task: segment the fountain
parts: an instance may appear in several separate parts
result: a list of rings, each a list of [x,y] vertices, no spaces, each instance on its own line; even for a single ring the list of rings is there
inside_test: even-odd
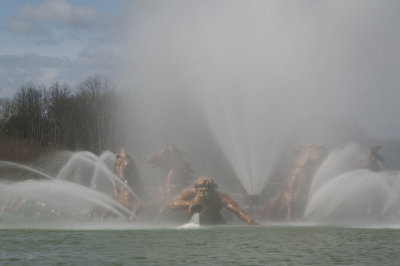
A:
[[[4,180],[0,185],[1,225],[24,225],[33,223],[37,225],[43,222],[51,221],[56,223],[67,220],[71,222],[89,222],[87,217],[90,207],[95,206],[103,208],[123,220],[132,212],[123,205],[111,198],[114,186],[118,182],[137,198],[133,191],[117,178],[110,168],[115,158],[115,154],[107,151],[98,156],[89,152],[64,153],[65,157],[69,157],[60,169],[53,169],[54,173],[48,173],[37,166],[36,167],[5,161],[0,162],[0,168]],[[58,157],[50,154],[46,159],[46,167],[53,164],[52,160]],[[16,182],[12,180],[24,180]]]
[[[247,193],[251,198],[256,199],[272,176],[277,166],[285,151],[285,147],[290,143],[289,138],[290,129],[289,121],[291,120],[282,113],[278,113],[279,109],[276,101],[271,100],[267,100],[265,93],[261,90],[253,90],[247,91],[243,90],[229,91],[222,90],[214,92],[214,97],[205,96],[204,110],[209,128],[221,150],[229,162],[236,176],[240,181]]]
[[[363,158],[367,152],[367,149],[358,145],[354,144],[349,144],[342,147],[338,147],[330,152],[315,174],[310,187],[310,195],[314,194],[315,190],[328,181],[346,172],[356,169],[360,162]]]
[[[399,195],[400,190],[398,184],[400,176],[398,172],[385,172],[379,173],[363,170],[354,170],[345,173],[334,178],[322,186],[310,196],[306,210],[304,214],[305,219],[311,221],[328,222],[332,224],[356,224],[361,225],[375,223],[379,224],[386,223],[398,222],[400,217],[400,210],[398,206],[400,202]]]
[[[124,83],[131,89],[125,94],[122,113],[126,116],[123,142],[143,158],[162,145],[173,142],[187,151],[196,173],[214,178],[218,184],[237,183],[236,191],[247,195],[251,205],[262,206],[267,203],[263,194],[274,183],[286,184],[290,176],[285,163],[292,149],[300,143],[311,142],[334,148],[350,141],[365,143],[370,139],[356,122],[360,121],[371,128],[379,128],[373,118],[378,117],[368,105],[361,104],[360,95],[369,99],[364,85],[364,77],[374,77],[362,73],[364,65],[354,66],[347,55],[355,53],[358,64],[359,51],[346,50],[359,45],[348,45],[349,36],[353,36],[352,28],[340,24],[339,31],[332,30],[339,21],[323,20],[324,24],[314,23],[317,19],[338,17],[329,13],[330,8],[337,11],[343,9],[327,5],[315,5],[314,9],[294,7],[289,13],[286,4],[256,1],[251,3],[216,4],[204,3],[197,5],[185,4],[153,5],[144,3],[133,9],[132,22],[126,35],[131,37],[123,53],[126,59]],[[342,209],[358,198],[368,198],[368,193],[379,194],[380,217],[391,212],[395,196],[396,173],[359,171],[355,170],[366,151],[355,144],[332,150],[311,181],[303,219],[308,220],[327,221],[332,216],[340,220]],[[114,207],[118,203],[102,196],[112,194],[113,185],[117,180],[110,170],[113,153],[107,152],[98,157],[88,152],[79,152],[71,155],[69,160],[53,175],[35,168],[28,171],[27,178],[35,174],[44,176],[48,179],[29,184],[4,184],[4,190],[13,191],[14,186],[22,191],[27,187],[66,184],[66,189],[71,189],[70,183],[87,192],[77,194],[85,203],[85,209],[95,201],[120,214]],[[333,42],[331,32],[339,32],[350,29],[337,39],[340,45]],[[219,172],[215,170],[225,160],[231,169]],[[66,209],[71,217],[78,217],[82,210]],[[146,181],[156,184],[152,174],[146,174]],[[5,191],[2,202],[13,196]],[[373,189],[357,191],[364,184]],[[83,194],[90,195],[91,200],[84,198]],[[340,195],[336,190],[343,190],[344,196]],[[326,11],[327,16],[317,16]],[[244,20],[237,20],[239,14]],[[381,84],[377,81],[370,84]]]
[[[178,227],[178,229],[193,229],[200,228],[200,222],[199,213],[195,213],[191,218],[188,223],[186,223]]]
[[[398,223],[400,216],[399,208],[400,200],[400,189],[399,185],[400,179],[400,173],[397,171],[381,171],[377,172],[356,168],[367,153],[367,149],[354,144],[351,144],[344,147],[333,150],[328,156],[315,175],[311,186],[306,209],[304,213],[304,220],[311,221],[345,224],[365,224],[378,223],[376,224]]]

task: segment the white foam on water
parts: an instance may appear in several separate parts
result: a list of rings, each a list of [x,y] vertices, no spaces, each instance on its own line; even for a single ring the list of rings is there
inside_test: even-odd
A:
[[[200,225],[199,218],[199,214],[197,213],[195,213],[192,217],[190,221],[189,222],[178,227],[177,229],[197,229],[201,227]]]

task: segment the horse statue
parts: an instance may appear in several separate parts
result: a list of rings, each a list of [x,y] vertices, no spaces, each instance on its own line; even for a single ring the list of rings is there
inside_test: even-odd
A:
[[[295,218],[301,217],[304,211],[307,201],[308,194],[312,179],[316,171],[326,157],[328,152],[326,148],[323,146],[312,144],[304,144],[293,150],[294,159],[289,173],[289,177],[282,189],[277,195],[269,200],[262,212],[261,218],[280,220],[285,219],[289,221]]]
[[[116,156],[116,160],[114,162],[113,171],[115,175],[118,179],[115,181],[113,193],[113,199],[131,211],[129,218],[129,220],[133,220],[135,217],[138,210],[142,204],[140,195],[143,197],[143,189],[140,180],[138,169],[135,162],[131,156],[124,151],[126,150],[122,146],[120,153]],[[106,219],[110,214],[110,210],[107,209],[102,211],[100,218],[102,220]],[[87,217],[91,218],[94,213],[98,212],[98,208],[92,207]],[[114,207],[118,209],[118,205]]]
[[[382,148],[381,144],[380,146],[371,146],[366,156],[363,160],[361,160],[359,165],[359,169],[362,169],[375,172],[379,172],[382,170],[380,164],[381,162],[385,162],[384,161],[383,157],[377,152]],[[377,213],[377,209],[374,205],[372,201],[368,199],[366,203],[366,213],[369,217],[370,216]]]
[[[383,147],[381,146],[372,146],[374,147],[370,147],[370,149],[366,156],[363,160],[360,161],[359,168],[361,169],[365,169],[370,171],[379,172],[381,169],[380,163],[385,161],[384,160],[383,158],[379,153],[378,155],[378,151]]]
[[[190,185],[194,178],[193,170],[191,168],[189,164],[185,159],[185,152],[181,149],[172,144],[165,145],[166,146],[150,156],[149,155],[148,161],[153,167],[162,169],[167,173],[161,186],[156,194],[153,203],[157,206],[158,210],[156,221],[159,221],[164,212],[168,207],[168,202],[185,188]]]
[[[60,211],[50,204],[42,200],[33,199],[28,196],[20,195],[19,196],[6,200],[2,205],[0,209],[1,212],[5,211],[18,212],[22,209],[29,209],[30,211],[24,213],[36,214],[37,213],[44,216],[48,217],[53,216],[57,217],[66,216],[66,214]],[[29,178],[21,182],[33,185],[37,180],[34,178]]]

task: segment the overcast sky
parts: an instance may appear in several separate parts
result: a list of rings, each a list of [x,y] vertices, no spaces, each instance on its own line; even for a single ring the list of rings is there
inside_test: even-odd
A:
[[[227,88],[233,84],[256,89],[268,88],[269,93],[262,95],[267,97],[283,91],[290,103],[297,106],[296,112],[313,113],[350,117],[364,128],[374,138],[398,138],[400,134],[399,104],[400,98],[400,1],[363,0],[349,1],[169,1],[47,0],[2,0],[0,13],[0,97],[11,97],[22,84],[30,81],[48,86],[54,80],[69,82],[73,87],[92,74],[106,75],[122,86],[133,84],[137,86],[183,86],[198,89],[212,89],[215,83]]]

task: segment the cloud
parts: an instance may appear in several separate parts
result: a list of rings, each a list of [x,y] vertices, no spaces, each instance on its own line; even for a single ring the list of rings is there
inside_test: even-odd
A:
[[[105,75],[113,79],[117,79],[119,74],[121,57],[120,48],[124,35],[122,31],[124,16],[119,13],[110,15],[96,12],[93,7],[72,4],[64,0],[50,0],[33,7],[25,6],[7,19],[9,31],[25,35],[26,41],[18,54],[13,55],[8,53],[0,55],[0,78],[2,82],[0,86],[0,97],[12,97],[18,88],[26,82],[48,85],[55,80],[69,83],[73,86],[83,81],[88,77],[95,74]],[[34,43],[44,45],[31,49]],[[51,46],[57,43],[57,47]]]
[[[22,7],[19,11],[8,18],[7,21],[8,30],[12,32],[30,35],[36,35],[42,37],[41,42],[56,42],[52,30],[54,26],[65,29],[92,29],[100,25],[104,21],[94,8],[87,6],[76,6],[71,4],[64,0],[49,0],[37,6],[38,7],[26,6]]]
[[[27,54],[18,56],[14,55],[6,55],[0,56],[0,79],[2,82],[0,85],[0,95],[2,98],[7,97],[12,97],[15,93],[24,83],[29,82],[47,86],[56,80],[63,82],[67,82],[73,86],[78,84],[90,76],[96,74],[106,75],[112,79],[118,80],[119,68],[119,58],[111,52],[102,51],[87,53],[83,52],[77,59],[71,59],[59,57],[52,57],[33,54]]]

